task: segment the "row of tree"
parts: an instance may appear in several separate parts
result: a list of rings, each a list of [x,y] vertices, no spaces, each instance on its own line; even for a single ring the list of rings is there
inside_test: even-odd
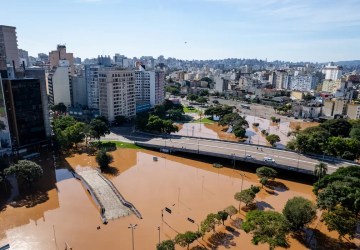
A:
[[[287,149],[295,150],[304,153],[316,153],[323,152],[328,155],[339,157],[350,160],[358,159],[360,155],[360,120],[333,119],[325,122],[316,127],[310,127],[296,134],[296,138],[287,143]]]
[[[89,124],[77,121],[76,119],[70,116],[59,116],[54,118],[52,123],[54,134],[55,139],[58,144],[62,150],[67,150],[72,148],[85,140],[86,146],[90,138],[99,140],[101,136],[103,136],[110,133],[108,125],[106,120],[102,117],[98,117],[92,120],[91,120]]]
[[[178,127],[172,124],[174,120],[181,121],[185,120],[183,108],[181,104],[175,104],[169,100],[165,100],[161,105],[156,105],[152,111],[142,113],[137,115],[135,122],[138,129],[140,130],[159,133],[170,133],[178,131]]]

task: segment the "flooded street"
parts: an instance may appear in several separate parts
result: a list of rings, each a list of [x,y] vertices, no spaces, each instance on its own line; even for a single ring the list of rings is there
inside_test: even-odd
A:
[[[8,205],[0,214],[0,246],[9,243],[12,249],[34,249],[38,250],[59,249],[65,249],[66,244],[74,249],[131,249],[131,231],[128,227],[130,223],[138,225],[134,231],[135,243],[135,249],[154,249],[159,237],[158,225],[160,229],[160,240],[174,238],[178,232],[182,233],[189,230],[196,231],[198,226],[189,222],[186,218],[190,218],[199,224],[205,218],[208,213],[216,213],[231,204],[238,208],[238,203],[234,199],[235,192],[239,192],[243,184],[243,189],[249,188],[251,184],[259,185],[257,177],[254,173],[231,169],[231,162],[227,168],[215,169],[212,164],[146,150],[119,149],[111,153],[115,158],[106,176],[116,187],[126,200],[134,204],[142,215],[143,219],[137,218],[134,214],[111,221],[106,225],[102,225],[100,214],[95,203],[79,180],[75,179],[67,168],[85,167],[89,166],[96,167],[94,156],[76,155],[67,158],[57,165],[62,167],[55,171],[47,171],[47,178],[41,181],[45,187],[39,190],[39,195],[35,197],[36,201],[27,200],[27,206],[15,207]],[[315,199],[310,185],[278,179],[279,184],[272,194],[263,189],[256,197],[257,205],[260,209],[273,209],[280,212],[288,199],[294,196],[302,196],[309,199]],[[267,245],[254,246],[251,242],[251,236],[242,231],[237,229],[239,234],[232,240],[237,244],[230,249],[268,249]],[[306,249],[298,241],[290,239],[291,249]],[[198,245],[207,245],[208,241],[206,236],[205,241],[199,240]],[[171,214],[161,210],[166,207],[172,210]],[[241,173],[245,174],[242,185]],[[218,226],[217,231],[222,230],[222,226]],[[226,249],[223,245],[217,249]],[[233,221],[229,219],[226,225]],[[156,156],[158,161],[153,161]],[[177,246],[176,249],[183,249]]]

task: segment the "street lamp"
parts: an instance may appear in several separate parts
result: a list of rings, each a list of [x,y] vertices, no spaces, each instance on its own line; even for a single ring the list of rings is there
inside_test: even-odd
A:
[[[133,225],[134,224],[131,224],[127,227],[130,229],[131,227],[132,235],[132,249],[134,250],[134,229],[136,229],[137,224]]]
[[[239,173],[242,179],[241,186],[241,193],[243,190],[243,177],[246,175],[244,174]],[[239,213],[241,213],[241,209],[240,211],[241,207],[241,200],[240,198],[239,205]]]
[[[192,223],[197,225],[198,231],[199,233],[200,231],[199,226],[200,225],[196,223],[192,218],[188,217],[187,220]]]
[[[157,227],[158,233],[158,241],[160,245],[160,226]]]

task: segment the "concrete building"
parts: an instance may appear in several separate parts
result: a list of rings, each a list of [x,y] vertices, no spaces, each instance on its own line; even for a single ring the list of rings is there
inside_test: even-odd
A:
[[[342,116],[346,115],[346,110],[348,101],[349,100],[337,98],[339,99],[326,100],[324,101],[323,112],[322,110],[323,115],[332,117],[336,115],[340,115]]]
[[[220,76],[216,76],[214,77],[215,85],[215,91],[220,92],[218,93],[222,93],[227,90],[228,90],[228,83],[229,81]]]
[[[112,65],[112,64],[110,56],[98,56],[98,65],[101,65],[107,67],[111,67]]]
[[[29,64],[29,60],[28,51],[20,49],[18,49],[19,55],[19,61],[21,66],[24,63],[25,66],[27,67],[31,66]]]
[[[314,90],[318,82],[318,78],[314,76],[310,75],[295,75],[290,77],[290,82],[289,87],[291,90],[306,91]]]
[[[67,60],[59,60],[59,66],[53,68],[50,72],[48,76],[48,81],[49,101],[50,105],[56,105],[62,103],[69,107],[73,104],[72,83],[71,72],[71,68]]]
[[[11,137],[11,144],[13,149],[26,151],[27,148],[40,144],[44,144],[48,143],[49,135],[47,131],[44,111],[45,113],[42,93],[43,93],[40,81],[39,79],[31,78],[15,78],[13,79],[2,79],[2,82],[3,98],[7,115],[9,129]]]
[[[350,103],[352,104],[348,104],[347,109],[347,114],[348,118],[353,119],[360,119],[360,104]]]
[[[153,88],[154,92],[154,99],[149,101],[151,102],[149,103],[153,103],[153,105],[155,105],[163,103],[165,99],[165,72],[163,71],[155,71],[155,84]]]
[[[325,80],[331,80],[335,81],[341,78],[342,74],[342,67],[338,66],[335,66],[334,63],[330,63],[322,69],[322,73],[325,74]]]
[[[7,70],[7,65],[13,66],[13,62],[14,62],[15,68],[19,68],[20,65],[18,48],[17,41],[16,29],[15,27],[0,25],[0,70],[5,71]],[[4,74],[1,75],[5,76]]]
[[[121,115],[126,117],[131,118],[135,117],[136,113],[135,75],[135,71],[131,70],[124,70],[120,68],[113,67],[109,68],[104,67],[100,69],[99,74],[99,96],[100,98],[99,103],[100,115],[106,116],[109,121],[113,121],[115,117]]]
[[[87,106],[88,104],[87,97],[87,87],[85,77],[83,74],[79,74],[81,75],[76,75],[71,77],[72,79],[72,84],[73,102],[73,106],[77,107],[78,106]]]
[[[54,68],[55,67],[60,66],[60,61],[67,60],[71,71],[70,70],[71,75],[74,75],[75,70],[74,65],[74,58],[73,53],[67,53],[66,50],[66,46],[64,45],[57,45],[57,50],[56,50],[49,52],[49,57],[50,69]]]
[[[339,79],[337,80],[333,80],[329,79],[331,80],[324,80],[322,84],[322,91],[327,92],[334,94],[336,91],[336,90],[340,88],[341,82],[343,80]]]
[[[85,68],[85,77],[87,92],[87,104],[90,109],[99,109],[99,72],[102,67],[103,66],[97,65],[86,65]]]
[[[155,79],[155,72],[151,71],[146,71],[143,66],[139,66],[139,69],[135,71],[135,87],[136,99],[136,103],[140,105],[141,104],[150,103],[151,106],[155,105],[154,104],[154,99],[155,91],[154,93]],[[150,96],[153,95],[153,98]],[[152,99],[152,103],[151,104],[151,99]]]

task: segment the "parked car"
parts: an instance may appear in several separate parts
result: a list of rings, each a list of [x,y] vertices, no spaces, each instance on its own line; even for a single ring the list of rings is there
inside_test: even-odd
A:
[[[269,162],[273,162],[274,164],[275,160],[269,157],[264,157],[264,161]]]

